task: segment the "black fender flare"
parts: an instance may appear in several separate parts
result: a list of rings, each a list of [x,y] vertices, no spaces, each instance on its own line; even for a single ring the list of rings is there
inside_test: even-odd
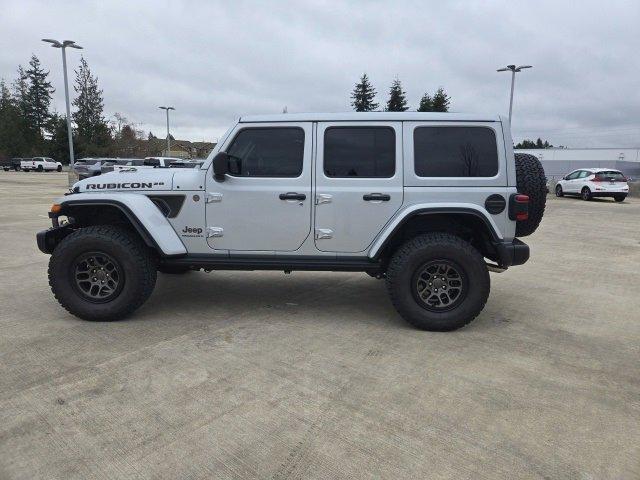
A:
[[[444,214],[469,215],[479,219],[484,223],[490,235],[491,242],[495,244],[502,243],[503,239],[499,235],[487,217],[479,211],[472,208],[460,207],[426,207],[415,210],[404,216],[400,222],[386,235],[384,240],[380,246],[376,247],[375,253],[371,258],[377,261],[386,247],[394,236],[409,220],[418,216],[423,216],[437,214]]]

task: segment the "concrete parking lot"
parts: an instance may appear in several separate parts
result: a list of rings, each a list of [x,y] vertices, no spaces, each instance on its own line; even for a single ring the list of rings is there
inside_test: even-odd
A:
[[[485,479],[504,478],[629,479],[640,478],[640,199],[630,198],[624,203],[550,198],[542,228],[526,240],[533,248],[530,263],[492,276],[492,293],[483,314],[465,329],[441,334],[417,331],[402,322],[389,302],[383,283],[364,274],[253,272],[192,273],[186,277],[160,276],[152,298],[129,320],[112,323],[88,323],[71,316],[54,301],[47,284],[47,257],[37,250],[34,233],[50,225],[46,214],[53,199],[65,191],[66,174],[0,173],[0,479],[235,478],[420,478]]]

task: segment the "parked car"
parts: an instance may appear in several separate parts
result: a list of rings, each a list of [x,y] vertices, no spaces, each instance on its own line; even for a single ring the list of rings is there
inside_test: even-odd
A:
[[[616,202],[620,202],[624,201],[629,192],[629,188],[627,179],[621,171],[604,168],[589,168],[575,170],[559,180],[555,188],[555,192],[556,196],[561,197],[565,195],[572,195],[579,196],[584,200],[590,200],[595,197],[612,197]]]
[[[144,161],[143,159],[122,159],[118,158],[106,162],[102,164],[101,172],[104,174],[117,170],[126,169],[135,166],[142,166]]]
[[[48,272],[53,295],[64,308],[80,318],[96,321],[114,320],[131,314],[151,296],[158,273],[181,274],[196,270],[360,271],[385,280],[394,307],[408,322],[421,329],[444,331],[459,328],[473,320],[482,310],[490,295],[490,271],[500,272],[529,260],[529,247],[518,238],[534,233],[543,218],[546,199],[544,170],[535,155],[514,154],[508,119],[500,116],[407,112],[373,112],[334,114],[294,114],[241,117],[200,168],[134,168],[76,182],[68,194],[56,200],[49,214],[53,227],[37,234],[38,248],[50,256]],[[511,285],[515,296],[524,286]],[[225,302],[225,295],[218,295],[215,302]]]
[[[174,157],[145,157],[144,162],[144,166],[161,167],[169,167],[171,162],[179,161],[183,161],[185,160],[180,158]]]
[[[13,158],[0,161],[0,165],[3,170],[6,171],[14,170],[15,171],[20,171],[21,169],[21,161],[24,160],[29,160],[25,158],[19,158],[15,157]]]
[[[28,172],[31,171],[45,172],[49,171],[53,171],[62,172],[62,164],[49,157],[34,157],[30,159],[25,159],[21,160],[20,165],[21,170]]]
[[[102,174],[101,173],[102,159],[98,158],[83,158],[75,161],[73,166],[73,170],[78,176],[80,180],[87,178]]]

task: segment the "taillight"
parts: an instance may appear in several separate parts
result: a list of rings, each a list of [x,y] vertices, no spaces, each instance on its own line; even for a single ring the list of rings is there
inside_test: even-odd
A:
[[[529,211],[529,202],[530,200],[528,195],[517,193],[519,194],[512,194],[510,198],[509,215],[510,220],[523,221],[528,219]]]

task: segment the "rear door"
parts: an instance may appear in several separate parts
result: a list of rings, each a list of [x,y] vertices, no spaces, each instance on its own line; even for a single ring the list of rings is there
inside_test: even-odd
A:
[[[403,204],[402,122],[322,122],[317,125],[317,151],[315,193],[315,245],[320,251],[343,253],[357,253],[365,251],[385,225]]]

